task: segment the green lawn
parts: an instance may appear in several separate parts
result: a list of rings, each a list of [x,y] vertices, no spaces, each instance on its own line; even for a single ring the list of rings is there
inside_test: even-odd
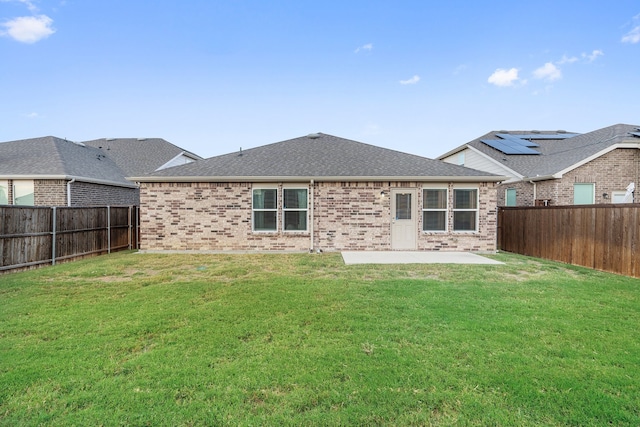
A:
[[[161,255],[121,253],[0,277],[0,425],[518,425],[640,425],[640,280],[509,254],[493,255],[505,266],[443,265],[344,266],[339,254],[207,255]]]

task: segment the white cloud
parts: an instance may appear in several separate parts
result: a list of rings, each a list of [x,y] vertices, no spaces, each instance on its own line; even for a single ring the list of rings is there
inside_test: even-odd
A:
[[[400,81],[398,82],[402,85],[409,85],[418,83],[420,81],[420,77],[417,75],[415,75],[409,79]]]
[[[603,56],[605,54],[600,50],[593,50],[591,54],[582,53],[582,57],[585,58],[588,62],[592,62],[596,60],[599,56]]]
[[[624,36],[622,37],[621,41],[624,43],[630,43],[634,44],[640,42],[640,25],[639,25],[635,27]]]
[[[364,52],[368,52],[372,51],[373,47],[373,44],[369,43],[355,49],[354,53]]]
[[[533,73],[535,78],[544,80],[549,81],[553,81],[558,80],[562,78],[562,73],[560,69],[556,67],[552,62],[548,62],[543,66],[537,69]]]
[[[30,0],[0,0],[0,2],[15,2],[24,4],[28,9],[30,11],[34,13],[38,12],[38,7]]]
[[[39,16],[19,17],[14,19],[0,25],[6,29],[5,31],[0,31],[0,35],[8,36],[19,42],[31,44],[39,41],[53,34],[56,31],[52,27],[53,20],[45,15],[37,15]]]
[[[30,119],[36,119],[42,117],[36,112],[33,112],[29,113],[24,116]]]
[[[579,58],[574,56],[570,57],[569,57],[565,54],[564,54],[561,60],[556,63],[560,65],[570,63],[574,63],[580,60],[579,59]]]
[[[518,74],[519,70],[515,68],[508,69],[498,69],[488,78],[488,82],[497,86],[506,87],[513,86],[515,82],[519,80]]]

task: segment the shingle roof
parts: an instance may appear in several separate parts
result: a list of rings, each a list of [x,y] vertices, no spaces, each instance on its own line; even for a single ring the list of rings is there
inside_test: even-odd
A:
[[[485,139],[499,139],[496,134],[506,131],[494,131],[480,137],[460,147],[470,146],[520,174],[525,177],[548,176],[561,172],[616,144],[627,142],[640,143],[640,137],[630,134],[637,131],[637,125],[618,124],[565,139],[548,139],[534,141],[540,146],[532,148],[540,153],[540,155],[529,155],[505,154],[481,142]],[[531,134],[531,131],[509,131],[508,133],[514,135]],[[557,134],[561,135],[565,132],[549,131],[540,131],[540,134]]]
[[[231,180],[235,179],[248,180],[286,179],[307,178],[382,178],[463,178],[476,181],[498,181],[503,178],[492,174],[417,156],[325,134],[319,133],[215,157],[185,165],[158,171],[143,177],[131,177],[132,180],[140,181]]]
[[[201,159],[201,157],[185,150],[161,138],[104,138],[82,142],[85,144],[97,148],[102,149],[104,153],[114,160],[127,176],[140,175],[151,173],[181,154],[196,159]]]
[[[88,180],[129,186],[133,184],[126,180],[122,171],[110,158],[106,157],[102,151],[98,149],[51,136],[0,143],[0,176],[9,178],[20,177],[33,179],[40,177],[51,179],[64,177],[71,178],[84,178]]]

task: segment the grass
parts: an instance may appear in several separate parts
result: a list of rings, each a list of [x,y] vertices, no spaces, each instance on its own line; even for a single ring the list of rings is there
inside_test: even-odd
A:
[[[505,266],[402,265],[398,266],[345,266],[338,254],[308,255],[161,255],[120,253],[23,273],[0,276],[0,425],[575,425],[640,425],[640,280],[509,254],[492,255]]]

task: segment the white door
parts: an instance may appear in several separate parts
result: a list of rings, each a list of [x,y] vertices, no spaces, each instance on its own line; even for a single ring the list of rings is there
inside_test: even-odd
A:
[[[393,250],[417,250],[417,240],[416,201],[416,189],[391,189],[391,246]]]

